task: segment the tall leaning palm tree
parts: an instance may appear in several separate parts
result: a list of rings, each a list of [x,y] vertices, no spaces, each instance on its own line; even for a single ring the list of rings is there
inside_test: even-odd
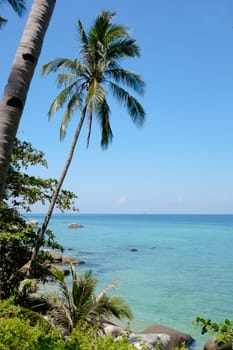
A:
[[[25,0],[0,0],[0,5],[3,2],[7,2],[18,15],[21,16],[25,9]],[[6,24],[7,21],[8,20],[0,16],[0,30],[4,24]]]
[[[80,59],[57,58],[42,66],[42,74],[46,75],[52,72],[58,72],[58,88],[63,88],[54,100],[49,110],[49,117],[53,116],[55,112],[64,107],[65,109],[60,129],[60,138],[63,139],[66,134],[67,127],[74,113],[79,109],[81,114],[66,163],[53,195],[49,208],[41,229],[38,235],[38,241],[33,251],[30,266],[31,271],[36,260],[41,243],[52,213],[58,195],[61,188],[71,162],[78,139],[85,120],[86,118],[88,122],[87,147],[89,143],[93,118],[95,116],[100,124],[102,133],[101,140],[101,144],[102,148],[106,149],[112,140],[113,135],[110,123],[110,109],[107,97],[107,92],[111,92],[113,96],[125,107],[132,120],[136,125],[141,126],[145,119],[145,112],[142,106],[139,102],[125,87],[140,94],[144,91],[145,84],[141,76],[134,72],[122,68],[121,63],[124,59],[141,56],[139,47],[124,26],[113,24],[112,19],[116,13],[102,11],[97,17],[93,25],[87,33],[84,29],[82,23],[78,20],[78,30],[80,38]]]
[[[56,0],[34,0],[34,2],[30,13],[18,48],[13,63],[0,105],[0,202],[3,202],[7,173],[9,168],[11,155],[18,127],[23,111],[33,74],[39,58],[45,35],[47,29],[52,15]],[[16,1],[11,0],[11,3],[16,3]]]

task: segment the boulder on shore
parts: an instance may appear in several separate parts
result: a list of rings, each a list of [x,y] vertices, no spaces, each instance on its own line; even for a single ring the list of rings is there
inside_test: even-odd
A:
[[[138,333],[134,334],[132,333],[129,338],[129,341],[134,344],[134,345],[137,349],[142,350],[144,350],[146,345],[146,349],[156,349],[156,348],[160,343],[159,348],[160,350],[160,344],[162,350],[166,350],[169,349],[170,337],[169,335],[165,334],[153,334],[155,333],[150,334]]]
[[[44,252],[52,257],[53,260],[55,264],[71,264],[69,263],[76,264],[84,264],[85,262],[83,260],[77,259],[71,256],[65,256],[58,252],[53,250],[45,250]]]
[[[45,253],[51,257],[53,259],[54,263],[61,263],[62,261],[62,257],[61,253],[58,252],[53,250],[44,250],[44,254]]]
[[[180,347],[184,341],[186,345],[189,346],[194,342],[194,339],[189,335],[178,330],[158,324],[155,324],[150,326],[140,333],[143,334],[148,334],[152,335],[152,334],[160,336],[161,335],[168,335],[170,338],[169,342],[167,342],[167,338],[163,348],[163,349],[168,350],[172,350],[176,348],[176,347]]]
[[[31,221],[26,221],[26,226],[37,226],[38,225],[38,221],[34,220],[29,220]]]
[[[84,226],[80,224],[76,223],[70,223],[68,226],[68,228],[83,228]]]
[[[76,259],[71,256],[62,256],[62,262],[60,263],[65,264],[71,264],[69,263],[76,264],[82,264],[86,263],[82,260]]]

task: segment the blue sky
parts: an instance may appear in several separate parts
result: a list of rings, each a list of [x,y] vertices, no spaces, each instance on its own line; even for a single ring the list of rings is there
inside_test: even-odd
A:
[[[79,18],[87,29],[91,25],[97,13],[106,8],[116,12],[115,22],[126,25],[141,48],[141,58],[127,61],[124,66],[141,74],[146,82],[146,93],[140,100],[147,112],[147,120],[143,128],[139,129],[134,126],[123,108],[112,101],[111,123],[114,135],[113,143],[106,151],[102,151],[99,146],[100,137],[98,125],[94,125],[94,130],[89,149],[85,147],[86,129],[82,133],[73,162],[64,185],[78,195],[77,205],[82,213],[233,213],[233,23],[233,0],[149,0],[143,1],[107,0],[83,2],[71,0],[67,3],[58,0],[46,37],[38,65],[30,89],[19,129],[19,138],[31,141],[34,147],[44,151],[49,165],[48,169],[31,169],[30,173],[51,177],[59,177],[67,155],[79,114],[75,115],[69,127],[65,142],[59,143],[59,128],[62,114],[58,112],[49,123],[47,113],[50,104],[58,92],[55,82],[57,76],[40,77],[40,69],[43,64],[57,57],[75,58],[78,52],[76,22]],[[20,19],[9,7],[1,5],[0,14],[10,20],[0,33],[1,47],[1,72],[0,87],[3,92],[15,53],[29,12]],[[33,212],[44,212],[45,208],[40,205],[36,205]],[[31,8],[32,1],[27,1],[28,12]]]

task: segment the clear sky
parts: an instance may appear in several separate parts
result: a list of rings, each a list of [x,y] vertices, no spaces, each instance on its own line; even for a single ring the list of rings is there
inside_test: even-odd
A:
[[[51,177],[59,177],[67,155],[79,114],[75,115],[69,127],[65,142],[59,143],[59,131],[61,113],[56,114],[52,120],[48,123],[47,112],[50,104],[58,92],[55,82],[57,76],[40,77],[40,69],[43,64],[57,57],[75,58],[78,52],[76,21],[80,18],[85,28],[89,28],[97,14],[105,8],[116,12],[115,22],[126,25],[141,48],[141,58],[127,61],[124,66],[141,74],[146,82],[146,93],[140,100],[147,112],[147,121],[143,128],[139,129],[135,127],[124,109],[112,101],[111,121],[115,139],[106,152],[99,147],[100,138],[99,127],[95,124],[89,150],[85,146],[86,131],[85,127],[79,142],[73,162],[64,185],[78,195],[77,205],[81,213],[233,213],[233,4],[233,0],[153,0],[137,1],[133,0],[67,1],[57,0],[56,7],[48,29],[40,58],[30,89],[19,129],[19,138],[32,142],[34,147],[45,152],[49,167],[47,171],[39,167],[31,173]],[[0,33],[1,49],[0,59],[1,65],[0,89],[2,94],[11,66],[32,2],[27,0],[28,10],[21,19],[8,7],[1,5],[0,14],[10,20]],[[45,208],[37,204],[33,212],[44,212]]]

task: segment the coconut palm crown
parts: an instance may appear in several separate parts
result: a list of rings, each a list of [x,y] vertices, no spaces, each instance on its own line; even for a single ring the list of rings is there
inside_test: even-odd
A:
[[[132,120],[136,125],[141,126],[145,119],[145,112],[142,106],[134,96],[124,88],[125,86],[138,93],[143,93],[145,84],[142,78],[137,74],[133,72],[122,68],[120,64],[123,59],[140,56],[140,50],[134,39],[131,38],[126,28],[120,25],[114,25],[111,20],[115,14],[107,11],[102,11],[97,17],[91,29],[87,32],[84,29],[82,23],[78,20],[78,29],[80,37],[80,60],[76,59],[58,58],[46,64],[42,67],[42,74],[47,74],[53,72],[58,72],[58,87],[63,89],[54,100],[49,110],[49,117],[64,106],[65,110],[60,129],[60,137],[62,140],[65,136],[68,124],[78,108],[82,111],[77,125],[66,163],[53,194],[49,207],[40,231],[39,230],[37,243],[34,248],[32,254],[29,271],[29,275],[33,274],[33,270],[35,265],[40,247],[62,185],[72,160],[77,142],[85,119],[88,119],[88,125],[87,146],[89,145],[93,116],[95,115],[100,124],[102,133],[101,141],[101,145],[103,149],[107,148],[113,137],[110,121],[110,108],[107,99],[107,92],[110,91],[126,109]]]
[[[114,318],[121,319],[126,318],[130,320],[133,316],[130,309],[120,297],[116,296],[109,296],[108,291],[116,286],[117,280],[108,284],[96,295],[95,292],[97,284],[96,278],[92,275],[92,271],[88,270],[82,274],[77,275],[74,267],[71,263],[72,282],[72,286],[70,291],[64,280],[64,274],[57,270],[53,272],[55,281],[59,282],[60,290],[60,294],[57,295],[47,296],[47,304],[50,305],[50,310],[49,320],[56,326],[60,326],[65,334],[69,334],[75,326],[84,327],[95,327],[97,335],[104,332],[104,324]]]
[[[65,110],[60,130],[60,138],[63,139],[66,133],[67,126],[77,108],[81,108],[83,119],[88,118],[88,127],[87,147],[90,139],[93,116],[95,115],[100,124],[102,133],[101,142],[102,148],[106,148],[112,140],[113,135],[110,123],[110,108],[107,99],[107,91],[110,91],[126,109],[132,120],[136,125],[141,126],[145,119],[145,112],[142,106],[134,96],[124,88],[127,87],[140,94],[144,91],[145,84],[141,76],[129,70],[123,69],[120,65],[123,59],[140,56],[140,50],[134,39],[130,37],[128,30],[123,25],[116,25],[112,23],[112,19],[115,15],[115,13],[104,11],[99,14],[90,30],[86,33],[80,20],[77,23],[80,40],[80,59],[57,58],[42,67],[42,74],[47,74],[51,72],[58,72],[58,88],[63,88],[62,90],[54,100],[49,111],[49,117],[64,106]]]

